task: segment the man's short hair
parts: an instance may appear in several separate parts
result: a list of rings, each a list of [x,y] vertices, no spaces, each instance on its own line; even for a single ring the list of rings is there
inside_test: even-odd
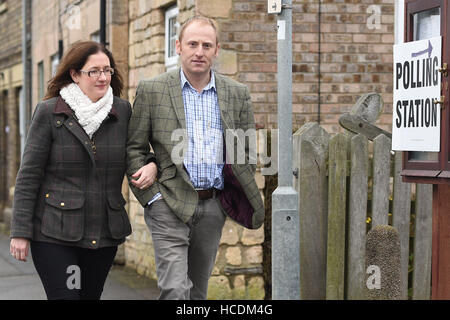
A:
[[[202,16],[195,16],[190,18],[181,26],[179,34],[179,41],[181,42],[185,30],[187,26],[194,22],[201,22],[209,25],[214,29],[216,36],[216,46],[219,42],[218,33],[217,28],[213,20],[209,18]]]

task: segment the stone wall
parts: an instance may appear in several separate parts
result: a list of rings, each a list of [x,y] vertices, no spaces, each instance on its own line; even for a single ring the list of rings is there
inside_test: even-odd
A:
[[[21,55],[22,23],[22,12],[21,1],[14,1],[10,0],[2,3],[0,14],[0,162],[0,224],[8,224],[11,212],[11,204],[12,200],[11,191],[14,185],[20,161],[20,145],[19,118],[19,94],[23,76],[22,71]]]
[[[99,28],[99,12],[100,8],[99,1],[87,1],[69,0],[65,1],[51,0],[33,1],[32,14],[33,12],[32,43],[32,104],[33,108],[37,105],[39,88],[38,81],[38,63],[43,62],[44,78],[44,87],[46,92],[48,82],[52,76],[51,71],[51,60],[52,56],[57,55],[59,50],[59,41],[63,40],[63,49],[65,50],[73,43],[80,40],[90,40],[92,34],[98,32]]]

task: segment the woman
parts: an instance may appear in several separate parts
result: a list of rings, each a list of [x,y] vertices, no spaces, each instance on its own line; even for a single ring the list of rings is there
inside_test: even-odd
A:
[[[34,113],[15,187],[10,248],[11,253],[16,259],[25,261],[30,247],[34,264],[43,284],[48,299],[100,299],[104,284],[117,250],[117,246],[125,241],[125,237],[131,233],[131,227],[124,206],[126,202],[120,193],[125,172],[126,140],[128,123],[131,113],[131,106],[128,102],[119,98],[123,87],[122,79],[116,67],[111,53],[99,43],[88,41],[74,44],[64,56],[55,76],[49,83],[46,98],[38,104]]]

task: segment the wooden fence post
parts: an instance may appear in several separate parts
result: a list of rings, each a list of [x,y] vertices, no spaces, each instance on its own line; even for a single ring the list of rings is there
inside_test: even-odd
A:
[[[365,299],[365,285],[364,287],[366,274],[365,269],[365,256],[367,204],[368,184],[368,139],[360,133],[351,139],[351,152],[350,187],[348,235],[347,274],[347,299]]]
[[[399,234],[401,253],[401,282],[400,295],[401,299],[408,300],[408,277],[409,255],[410,225],[411,197],[411,184],[402,182],[402,178],[400,174],[402,167],[402,153],[397,151],[395,155],[394,172],[393,208],[393,227],[397,229]]]
[[[372,228],[378,225],[388,225],[389,198],[390,192],[390,188],[389,184],[390,180],[390,161],[391,139],[382,134],[374,139],[373,173],[373,185],[372,208]]]
[[[347,140],[343,134],[337,134],[330,140],[329,151],[329,181],[328,204],[328,226],[327,259],[326,298],[330,300],[344,300],[345,255],[346,224],[346,198],[347,194],[346,190],[347,166]]]
[[[416,184],[416,196],[415,225],[414,248],[414,261],[413,284],[413,300],[425,300],[430,299],[431,289],[431,272],[432,246],[432,185],[426,184]]]
[[[294,135],[294,170],[298,167],[298,175],[293,184],[299,194],[300,232],[300,295],[302,300],[312,299],[317,300],[322,300],[326,298],[326,276],[327,254],[327,217],[328,213],[327,200],[327,169],[329,134],[316,123],[305,123]]]

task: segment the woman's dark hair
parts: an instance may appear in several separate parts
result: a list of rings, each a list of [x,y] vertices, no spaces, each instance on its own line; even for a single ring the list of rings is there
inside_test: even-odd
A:
[[[109,58],[111,68],[113,68],[115,72],[111,79],[111,86],[113,91],[113,95],[120,97],[123,89],[123,79],[116,65],[113,57],[109,50],[105,48],[102,44],[92,41],[75,42],[64,55],[58,67],[56,74],[48,83],[47,91],[44,100],[59,96],[59,93],[62,88],[73,82],[70,72],[71,68],[77,72],[81,70],[90,56],[97,53],[102,52]]]

